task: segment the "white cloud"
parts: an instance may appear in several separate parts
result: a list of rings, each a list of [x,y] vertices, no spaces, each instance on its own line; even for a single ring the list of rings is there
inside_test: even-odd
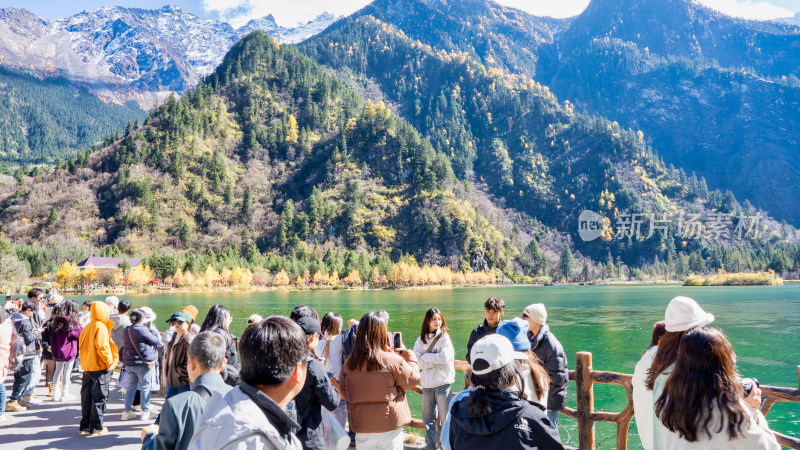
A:
[[[327,0],[201,0],[201,7],[207,13],[214,15],[236,27],[242,26],[249,20],[272,14],[280,26],[291,27],[313,19],[323,12],[327,12],[337,15],[349,15],[368,4],[372,0],[338,0],[334,2]],[[760,20],[793,16],[793,12],[761,0],[694,0],[704,5],[733,16]],[[581,13],[591,0],[495,0],[499,3],[528,12],[535,15],[561,18],[574,16]]]
[[[292,0],[286,1],[264,0],[202,0],[202,9],[208,13],[218,15],[220,19],[225,21],[236,27],[242,26],[249,20],[266,16],[272,14],[279,25],[286,27],[292,27],[313,19],[324,12],[328,12],[338,16],[351,14],[370,2],[370,0],[340,0],[333,2],[326,0]]]
[[[764,20],[794,16],[794,13],[788,10],[769,3],[764,1],[738,0],[698,0],[698,2],[708,7],[722,12],[731,16],[750,19]]]

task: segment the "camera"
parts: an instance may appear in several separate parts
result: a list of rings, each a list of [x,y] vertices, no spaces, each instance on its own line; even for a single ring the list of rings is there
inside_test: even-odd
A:
[[[758,380],[754,378],[743,378],[741,382],[743,389],[745,398],[746,397],[748,397],[751,393],[754,386],[759,386]]]
[[[402,348],[402,333],[400,332],[395,332],[397,333],[393,333],[393,346],[396,350]]]

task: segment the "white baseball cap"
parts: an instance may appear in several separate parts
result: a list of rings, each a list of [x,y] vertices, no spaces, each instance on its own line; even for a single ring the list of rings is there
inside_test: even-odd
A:
[[[714,321],[714,316],[706,312],[698,305],[696,301],[687,297],[679,296],[672,299],[666,309],[665,314],[665,326],[667,331],[672,332],[678,332],[685,331],[700,326],[707,325]]]
[[[494,334],[485,337],[477,341],[473,346],[470,353],[471,361],[473,365],[473,373],[477,375],[483,375],[495,370],[502,368],[514,361],[515,357],[515,353],[511,342],[504,336]],[[489,365],[486,369],[477,370],[474,366],[477,360],[483,360]]]
[[[523,312],[523,316],[526,316],[530,318],[536,323],[542,325],[546,324],[547,312],[545,307],[541,302],[536,304],[532,304],[526,307]]]

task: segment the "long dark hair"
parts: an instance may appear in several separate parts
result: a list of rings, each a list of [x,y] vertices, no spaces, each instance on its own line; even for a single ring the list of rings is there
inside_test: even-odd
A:
[[[51,333],[59,334],[64,333],[71,333],[79,323],[79,307],[76,301],[67,299],[63,301],[60,305],[57,305],[53,312]]]
[[[432,308],[427,311],[422,324],[420,337],[423,344],[427,344],[427,339],[428,335],[432,332],[430,329],[430,323],[434,316],[435,315],[440,315],[442,322],[440,329],[442,333],[446,333],[447,329],[446,322],[442,313],[438,308]]]
[[[648,348],[648,350],[658,345],[660,340],[666,332],[666,328],[665,321],[659,321],[654,324],[652,333],[652,337],[650,345]]]
[[[680,348],[674,370],[666,381],[663,392],[655,404],[656,417],[670,430],[679,434],[681,438],[691,442],[697,441],[702,430],[711,438],[711,432],[720,433],[725,427],[731,440],[744,433],[742,427],[749,416],[739,401],[744,396],[741,384],[737,380],[733,350],[729,342],[721,332],[709,326],[704,326],[687,331],[681,339]],[[722,411],[718,424],[711,424],[715,407]]]
[[[348,358],[346,362],[346,367],[350,370],[355,371],[363,368],[367,371],[378,371],[384,368],[383,364],[380,358],[380,353],[389,351],[387,333],[387,324],[377,312],[369,312],[363,316],[359,322],[352,353]]]
[[[500,392],[508,390],[515,382],[518,378],[519,374],[518,369],[512,361],[511,363],[483,375],[471,374],[470,381],[475,390],[470,393],[467,402],[467,410],[470,414],[477,415],[485,415],[491,413],[491,403],[487,391],[493,391]],[[486,366],[478,368],[479,370],[487,368]]]
[[[232,336],[227,327],[227,318],[230,317],[230,312],[224,305],[216,304],[210,308],[201,326],[200,332],[210,331],[214,331],[217,329],[224,331],[224,334],[232,338]]]
[[[655,379],[665,370],[676,361],[681,338],[686,331],[674,332],[666,331],[659,341],[659,346],[645,382],[645,385],[648,390],[653,390]]]

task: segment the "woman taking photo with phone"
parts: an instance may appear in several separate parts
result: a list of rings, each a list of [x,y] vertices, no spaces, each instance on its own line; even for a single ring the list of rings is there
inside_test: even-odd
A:
[[[419,362],[421,373],[421,380],[420,384],[423,389],[422,419],[425,426],[426,449],[435,450],[437,445],[437,415],[441,418],[442,424],[446,418],[452,394],[452,385],[455,379],[454,356],[454,349],[450,338],[447,332],[446,322],[440,310],[436,308],[430,308],[426,313],[422,326],[421,333],[414,346],[414,352]]]
[[[728,450],[747,449],[780,449],[777,441],[759,408],[761,401],[761,391],[751,380],[749,395],[745,395],[742,382],[736,374],[733,348],[721,332],[709,326],[703,326],[687,331],[681,338],[674,370],[665,382],[663,393],[655,402],[655,412],[661,426],[656,431],[662,438],[654,443],[664,449],[710,449]]]
[[[387,450],[403,450],[403,427],[411,421],[411,413],[406,399],[405,390],[411,389],[420,382],[419,366],[413,351],[403,348],[395,348],[395,352],[389,350],[386,321],[376,312],[371,312],[364,315],[359,322],[352,354],[348,358],[342,369],[340,376],[340,391],[344,399],[350,403],[350,417],[352,430],[356,433],[356,448],[360,450],[366,449]]]

